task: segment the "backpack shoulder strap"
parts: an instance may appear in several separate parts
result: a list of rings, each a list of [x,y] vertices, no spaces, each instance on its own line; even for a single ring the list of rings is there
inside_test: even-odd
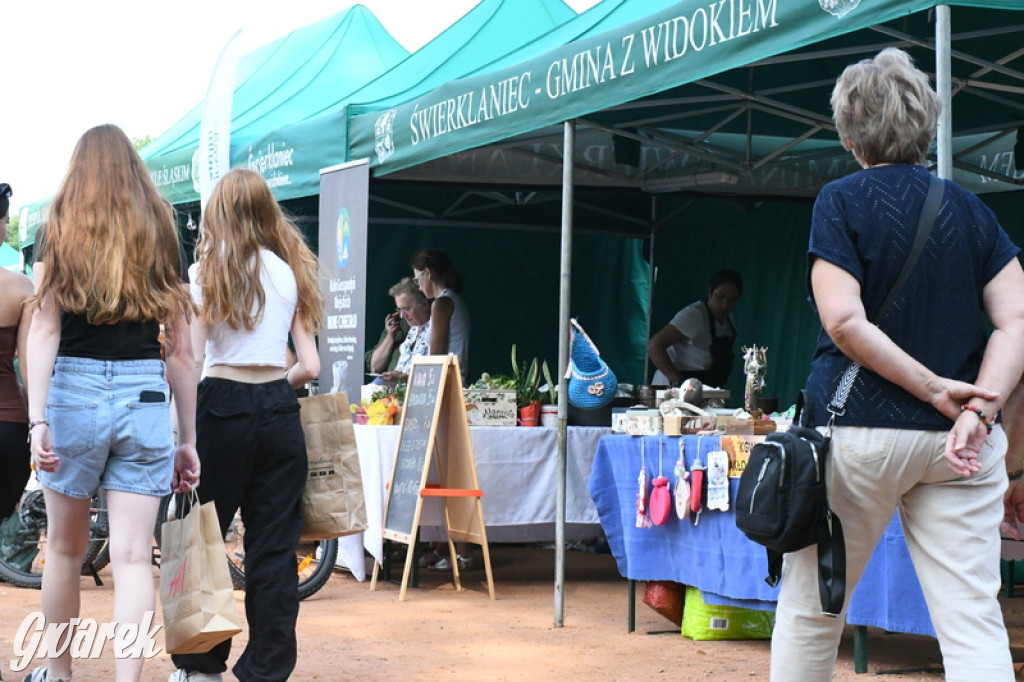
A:
[[[768,574],[765,580],[768,585],[774,588],[779,584],[781,577],[783,558],[782,554],[771,549],[766,549],[768,569]]]

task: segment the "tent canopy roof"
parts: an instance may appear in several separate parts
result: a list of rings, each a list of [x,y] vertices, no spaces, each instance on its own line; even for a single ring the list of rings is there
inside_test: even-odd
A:
[[[923,70],[934,74],[934,1],[890,0],[800,3],[789,0],[711,4],[687,0],[651,14],[643,0],[606,0],[589,12],[616,1],[616,17],[628,21],[609,30],[606,21],[597,22],[572,42],[538,56],[454,82],[385,111],[360,115],[350,122],[353,157],[369,156],[376,175],[407,179],[443,177],[460,183],[482,178],[493,183],[560,182],[561,132],[554,124],[573,117],[579,122],[577,184],[641,188],[653,193],[685,189],[724,193],[813,196],[825,182],[850,171],[852,160],[840,146],[831,119],[829,97],[836,78],[846,66],[891,45],[908,50]],[[976,191],[1006,191],[1024,182],[1005,162],[1014,142],[1012,132],[1024,122],[1024,53],[1020,40],[1024,25],[1021,3],[1011,0],[953,1],[952,15],[953,127],[956,138],[956,179]],[[831,6],[833,15],[819,8],[819,3]]]
[[[387,103],[394,95],[402,99],[424,93],[530,41],[578,15],[561,0],[484,0],[411,56],[398,47],[369,11],[361,6],[293,33],[251,55],[240,66],[232,119],[231,166],[246,166],[262,172],[280,200],[317,195],[320,170],[346,160],[348,147],[346,108],[353,103]],[[191,160],[198,143],[199,107],[190,121],[179,124],[175,143],[158,145],[145,157],[165,196],[177,204],[198,200]],[[292,57],[292,48],[303,51]]]
[[[579,15],[561,0],[482,0],[478,5],[402,62],[353,93],[348,99],[353,112],[374,111],[397,104],[432,90],[450,80],[463,77],[481,64],[515,49]]]
[[[406,58],[409,54],[383,27],[372,13],[360,4],[346,11],[299,29],[243,57],[239,62],[233,99],[231,128],[232,166],[245,166],[261,171],[273,185],[272,169],[289,166],[295,150],[272,142],[263,145],[259,142],[271,131],[299,123],[343,101],[353,92]],[[193,158],[198,147],[201,103],[177,123],[141,151],[163,195],[175,205],[198,200],[198,181],[193,170]],[[311,139],[306,144],[314,150],[319,142]],[[330,163],[322,164],[315,169],[338,162],[337,157]]]
[[[239,62],[232,107],[232,135],[241,139],[289,122],[301,121],[310,111],[318,111],[346,96],[408,56],[408,52],[389,34],[370,11],[360,4],[348,10],[301,28],[244,56]],[[195,149],[198,143],[201,108],[200,102],[180,120],[146,147],[142,154],[148,162],[170,152]]]

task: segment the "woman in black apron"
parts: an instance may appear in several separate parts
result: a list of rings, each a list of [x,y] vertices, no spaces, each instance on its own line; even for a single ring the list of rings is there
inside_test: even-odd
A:
[[[651,384],[677,386],[689,378],[698,378],[705,386],[724,387],[735,361],[734,346],[737,333],[730,313],[742,293],[742,277],[733,270],[724,269],[716,272],[710,280],[707,299],[696,302],[679,311],[668,324],[653,336],[647,346],[648,355],[657,369]]]

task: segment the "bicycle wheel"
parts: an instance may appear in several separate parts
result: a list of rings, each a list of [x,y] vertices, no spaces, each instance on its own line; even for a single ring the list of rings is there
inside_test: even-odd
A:
[[[109,517],[107,508],[105,491],[101,488],[93,498],[90,510],[91,517],[90,522],[90,540],[89,547],[83,562],[83,575],[93,575],[107,566],[110,562],[109,537]]]
[[[330,577],[337,557],[338,543],[336,539],[300,542],[296,548],[299,600],[308,598],[323,588]],[[236,514],[225,537],[225,542],[232,582],[236,589],[245,589],[244,556],[244,525],[241,520],[240,513]]]
[[[13,585],[37,589],[41,588],[43,567],[45,565],[47,525],[44,494],[41,489],[26,491],[17,512],[3,522],[6,532],[0,546],[0,577]],[[105,496],[102,490],[93,497],[90,507],[90,540],[83,560],[82,575],[92,575],[96,578],[97,559],[106,544],[109,533]]]

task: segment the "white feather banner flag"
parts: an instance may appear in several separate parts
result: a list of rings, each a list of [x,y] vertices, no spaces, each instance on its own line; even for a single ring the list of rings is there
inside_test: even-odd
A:
[[[196,168],[199,175],[200,210],[205,212],[205,206],[215,184],[230,168],[230,145],[233,98],[239,54],[240,38],[244,30],[240,27],[226,42],[219,55],[212,72],[201,114],[199,144]]]

